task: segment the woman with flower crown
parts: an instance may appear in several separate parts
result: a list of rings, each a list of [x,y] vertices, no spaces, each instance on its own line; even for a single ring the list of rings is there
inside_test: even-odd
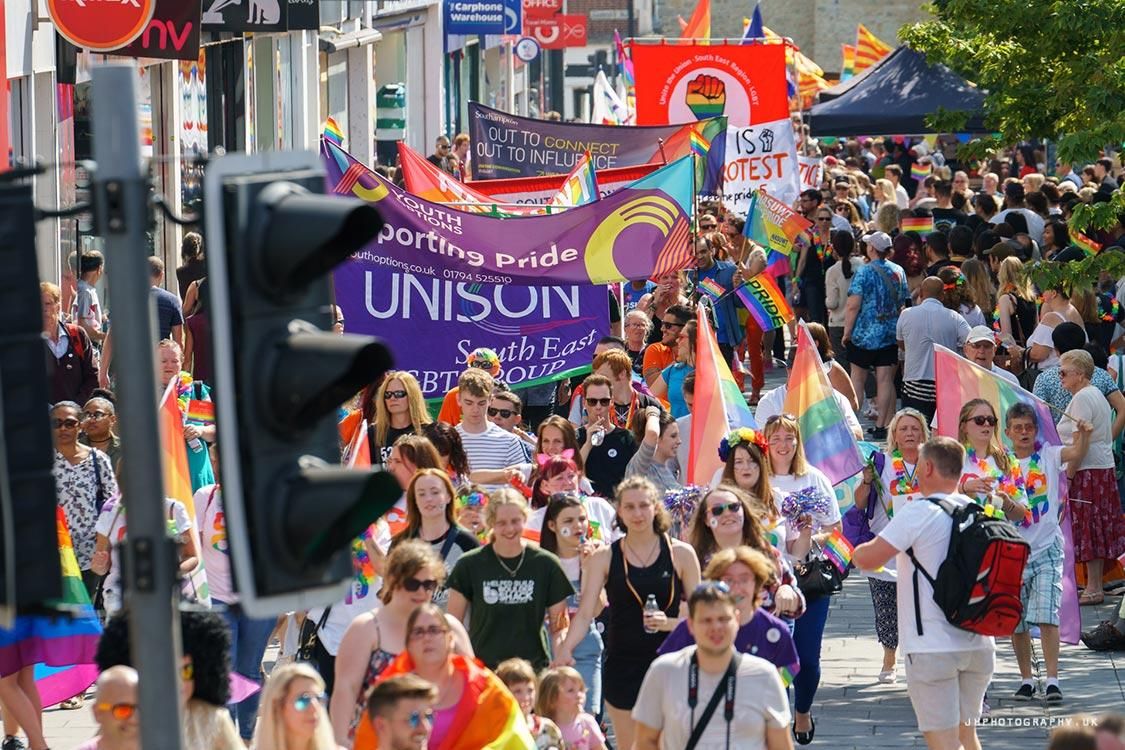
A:
[[[921,497],[916,474],[920,445],[930,438],[925,416],[913,408],[904,408],[895,414],[888,426],[887,452],[873,454],[862,475],[861,483],[856,487],[854,513],[865,515],[872,534],[878,534],[904,505]],[[878,571],[866,571],[874,610],[876,634],[884,653],[878,682],[891,683],[896,681],[896,651],[898,643],[897,598],[897,579],[894,559]]]

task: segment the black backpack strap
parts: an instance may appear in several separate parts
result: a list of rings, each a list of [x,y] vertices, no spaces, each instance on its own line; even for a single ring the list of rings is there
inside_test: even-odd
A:
[[[913,592],[916,626],[919,637],[923,635],[923,629],[921,620],[918,573],[922,574],[932,587],[935,586],[935,580],[921,564],[914,554],[913,547],[909,547],[906,552],[914,567],[913,580],[914,592]],[[930,497],[925,499],[941,508],[943,512],[952,518],[958,507],[944,499]]]
[[[91,457],[93,461],[94,473],[96,486],[95,503],[95,510],[100,513],[106,501],[98,457],[98,452],[96,448],[91,447]]]

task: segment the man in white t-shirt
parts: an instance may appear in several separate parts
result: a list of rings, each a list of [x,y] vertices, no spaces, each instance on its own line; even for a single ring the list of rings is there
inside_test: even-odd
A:
[[[926,744],[932,750],[980,749],[975,726],[981,715],[982,701],[994,669],[994,639],[962,630],[949,623],[933,598],[933,588],[924,575],[917,574],[908,549],[931,576],[936,575],[947,553],[953,521],[937,504],[922,500],[905,505],[873,540],[858,546],[853,553],[853,563],[862,570],[876,570],[894,556],[898,573],[897,603],[900,647],[905,656],[907,689]],[[955,493],[964,460],[964,447],[949,437],[933,437],[922,446],[916,474],[923,498],[945,499],[960,505],[972,500]],[[915,583],[918,587],[919,619],[915,615]]]
[[[489,373],[481,369],[471,368],[462,373],[458,381],[458,404],[461,410],[461,423],[456,426],[472,470],[498,470],[524,462],[528,458],[521,440],[515,435],[487,420],[487,412],[492,400],[495,382]]]
[[[1005,432],[1019,461],[1030,505],[1023,520],[1013,519],[1022,537],[1030,544],[1030,555],[1024,570],[1022,591],[1023,617],[1011,639],[1023,681],[1014,696],[1016,700],[1029,701],[1036,695],[1032,675],[1032,655],[1030,625],[1039,627],[1047,678],[1044,696],[1049,703],[1061,701],[1063,696],[1058,684],[1059,630],[1063,567],[1063,538],[1059,523],[1061,503],[1060,478],[1066,462],[1074,458],[1081,446],[1036,446],[1039,424],[1036,412],[1028,404],[1016,403],[1008,409],[1005,419]]]
[[[784,688],[776,668],[764,659],[748,654],[738,654],[733,647],[740,621],[734,597],[724,583],[710,582],[699,587],[688,598],[688,628],[695,640],[695,645],[659,657],[649,666],[632,711],[634,726],[634,750],[683,750],[696,727],[703,722],[706,708],[718,691],[717,705],[703,726],[697,748],[732,747],[741,750],[779,750],[792,747],[789,735],[790,713]],[[697,687],[694,692],[688,689],[693,682]]]

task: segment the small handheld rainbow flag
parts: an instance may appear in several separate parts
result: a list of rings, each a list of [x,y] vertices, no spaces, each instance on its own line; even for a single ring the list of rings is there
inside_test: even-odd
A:
[[[699,282],[698,286],[700,290],[713,300],[717,301],[721,297],[726,293],[726,289],[714,279],[706,278]]]
[[[328,117],[324,126],[324,137],[331,141],[337,145],[342,145],[344,137],[343,133],[338,124],[332,117]]]
[[[1075,246],[1082,250],[1087,257],[1090,257],[1098,254],[1102,248],[1101,244],[1095,241],[1073,227],[1068,227],[1068,234],[1071,241]]]
[[[799,237],[806,231],[812,227],[812,223],[781,201],[771,196],[763,190],[753,192],[744,229],[744,235],[753,242],[765,248],[787,254],[792,252]]]
[[[746,307],[751,316],[763,331],[772,330],[788,323],[794,316],[793,311],[771,275],[764,272],[751,278],[734,291]]]
[[[187,420],[196,424],[207,425],[215,424],[215,407],[213,402],[194,399],[189,399],[188,404],[186,418]]]
[[[788,276],[792,269],[790,257],[789,253],[779,252],[771,248],[767,254],[767,263],[765,271],[776,279],[784,276]]]
[[[851,561],[854,549],[850,542],[843,536],[839,529],[835,529],[822,546],[823,554],[842,574],[846,573]]]
[[[926,163],[914,162],[911,166],[911,177],[917,181],[921,182],[932,173],[932,164]]]
[[[932,217],[915,217],[907,216],[900,219],[900,227],[903,232],[909,231],[913,231],[923,235],[928,234],[934,231],[934,223]]]
[[[598,199],[599,195],[596,177],[592,164],[590,153],[587,149],[558,191],[549,202],[550,206],[571,207],[588,204]]]

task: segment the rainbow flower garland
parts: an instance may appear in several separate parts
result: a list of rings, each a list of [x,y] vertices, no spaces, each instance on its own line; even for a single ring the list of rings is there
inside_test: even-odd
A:
[[[901,452],[897,449],[892,452],[892,468],[895,472],[896,476],[891,488],[892,495],[906,495],[919,492],[919,487],[916,475],[917,469],[916,465],[914,473],[908,473],[905,466],[905,462]]]
[[[726,435],[721,441],[718,449],[720,460],[726,463],[733,449],[740,444],[752,444],[756,446],[764,453],[768,450],[768,442],[762,432],[748,427],[740,427]]]
[[[1098,300],[1099,304],[1100,320],[1104,322],[1111,323],[1115,322],[1121,317],[1121,308],[1117,299],[1112,295],[1103,296],[1099,295]]]
[[[1019,460],[1009,451],[1008,458],[1009,468],[1007,473],[1001,472],[998,467],[994,469],[986,457],[978,457],[975,450],[972,446],[967,446],[967,460],[981,470],[981,476],[999,479],[998,491],[1016,503],[1018,496],[1022,493],[1026,496],[1025,481],[1019,466]]]

